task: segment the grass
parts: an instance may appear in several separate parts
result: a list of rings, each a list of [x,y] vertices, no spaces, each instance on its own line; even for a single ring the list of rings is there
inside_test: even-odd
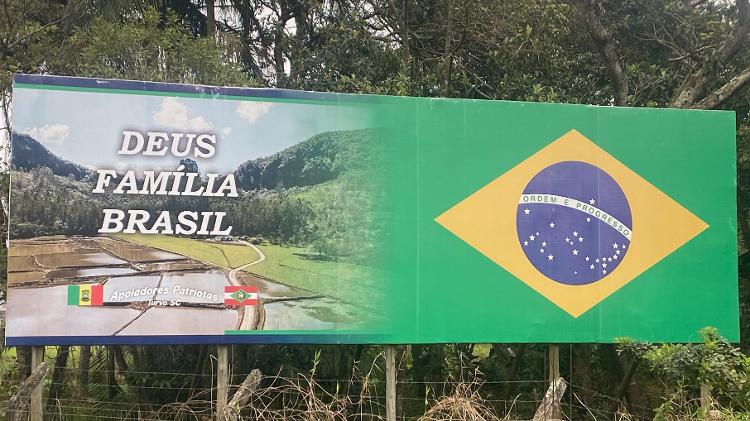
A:
[[[176,253],[193,258],[202,262],[212,264],[227,269],[235,268],[259,259],[258,254],[251,248],[245,245],[236,245],[216,243],[186,238],[162,235],[129,234],[116,234],[116,238]]]
[[[245,269],[246,272],[257,274],[288,285],[305,289],[353,303],[371,307],[377,306],[376,300],[372,297],[378,296],[380,292],[376,283],[376,270],[371,267],[338,261],[320,260],[317,255],[306,248],[269,244],[258,246],[266,256],[266,260]],[[252,248],[244,245],[231,245],[163,235],[117,234],[116,238],[184,255],[206,263],[214,264],[223,268],[234,268],[256,260],[260,257]]]
[[[372,307],[378,305],[372,298],[379,293],[376,283],[376,270],[366,266],[336,261],[318,260],[316,255],[305,248],[268,244],[264,244],[259,247],[266,256],[266,261],[247,267],[245,271],[256,274],[293,286],[306,289],[354,303]]]

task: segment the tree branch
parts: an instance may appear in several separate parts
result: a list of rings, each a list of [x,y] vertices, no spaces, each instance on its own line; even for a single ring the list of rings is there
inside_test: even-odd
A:
[[[736,0],[738,19],[733,37],[727,41],[722,50],[720,61],[721,65],[725,63],[740,51],[740,49],[744,46],[750,31],[750,7],[749,0]]]
[[[750,67],[743,69],[743,71],[735,76],[722,86],[707,96],[698,103],[693,106],[693,108],[708,109],[713,109],[721,105],[735,93],[750,82]]]
[[[628,105],[628,81],[622,67],[612,39],[609,33],[604,26],[599,15],[601,5],[594,0],[580,0],[579,5],[584,16],[586,25],[592,40],[603,59],[608,74],[614,90],[615,105],[624,106]]]
[[[694,105],[703,93],[708,82],[709,76],[716,68],[724,65],[740,51],[744,45],[750,31],[750,7],[749,0],[736,0],[736,4],[738,16],[734,32],[731,38],[727,39],[716,58],[710,58],[706,59],[697,71],[687,79],[686,83],[682,85],[673,100],[671,106],[678,108],[685,108],[689,107],[700,108],[704,108],[699,105]],[[708,101],[710,97],[718,98],[714,95],[725,87],[723,87],[713,93],[700,102],[711,103],[715,101]],[[729,96],[725,96],[722,100],[709,108],[712,108],[721,104]],[[731,91],[730,95],[740,87],[740,86]],[[729,84],[740,75],[738,75],[727,84]]]

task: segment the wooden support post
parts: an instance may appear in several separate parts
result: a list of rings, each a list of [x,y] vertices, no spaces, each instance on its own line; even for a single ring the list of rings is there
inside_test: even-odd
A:
[[[548,351],[548,363],[549,381],[554,382],[560,375],[559,344],[550,344]]]
[[[700,384],[700,401],[703,412],[703,418],[709,420],[717,419],[715,416],[713,409],[713,399],[711,393],[711,387],[705,383]]]
[[[396,383],[397,379],[396,366],[396,347],[393,345],[386,345],[385,349],[386,371],[386,421],[396,421],[397,414],[396,413]]]
[[[548,351],[548,363],[549,381],[554,390],[554,388],[557,383],[557,379],[560,378],[560,369],[559,348],[559,344],[550,344]],[[561,419],[561,407],[559,401],[553,403],[552,412],[552,419]],[[554,395],[557,391],[553,390]]]
[[[43,417],[43,382],[40,381],[38,385],[33,390],[30,398],[29,417],[29,421],[42,421]],[[31,349],[31,368],[32,372],[41,365],[44,360],[45,346],[33,346]]]
[[[223,420],[228,401],[229,381],[229,345],[217,345],[217,386],[216,409],[216,419],[220,421]]]

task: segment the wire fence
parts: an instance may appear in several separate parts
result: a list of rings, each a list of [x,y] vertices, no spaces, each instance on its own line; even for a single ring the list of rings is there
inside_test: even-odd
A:
[[[110,382],[100,373],[91,377],[84,389],[80,383],[80,369],[76,367],[57,368],[64,372],[63,381],[55,381],[48,376],[44,384],[44,419],[66,420],[91,419],[154,420],[215,420],[217,394],[213,374],[146,371],[119,372]],[[386,411],[385,380],[368,374],[350,378],[316,378],[311,374],[301,374],[291,377],[272,375],[263,376],[258,387],[238,409],[243,419],[307,421],[318,420],[384,420]],[[511,420],[530,419],[541,403],[549,382],[545,380],[501,380],[483,381],[477,377],[462,381],[426,381],[400,380],[397,384],[400,419],[439,420]],[[614,397],[577,385],[567,383],[568,390],[561,403],[563,419],[615,420],[618,400]],[[229,394],[230,399],[249,373],[232,373]],[[154,378],[172,377],[175,381],[159,384],[138,384],[143,377]],[[513,386],[525,391],[498,397],[497,390]],[[0,401],[0,415],[6,415],[6,401]],[[421,397],[403,393],[407,389],[420,391]],[[211,385],[197,387],[194,382],[195,378]],[[585,402],[583,396],[596,398],[597,403]],[[172,402],[159,401],[163,397],[177,398]],[[446,418],[451,413],[462,414],[455,418]],[[606,401],[613,405],[601,405]]]
[[[197,368],[192,372],[139,370],[132,351],[119,360],[110,347],[101,347],[92,352],[86,367],[82,367],[80,355],[73,355],[61,366],[54,366],[43,381],[44,419],[61,420],[108,419],[137,420],[215,420],[217,395],[216,378],[217,360],[209,354],[204,365],[192,364]],[[258,387],[235,407],[242,419],[308,421],[318,420],[345,421],[385,420],[386,410],[386,384],[382,354],[377,354],[367,363],[368,371],[354,363],[348,375],[325,376],[316,366],[289,376],[288,371],[265,374],[260,380]],[[545,369],[537,373],[543,378],[529,379],[489,379],[477,370],[460,368],[458,378],[440,379],[414,379],[413,368],[398,367],[397,402],[399,420],[440,421],[454,420],[491,421],[532,419],[551,384]],[[653,420],[653,407],[629,403],[624,407],[622,400],[604,391],[567,381],[567,389],[559,404],[562,420]],[[23,379],[18,366],[9,367],[0,364],[0,418],[7,418],[8,400]],[[232,358],[237,363],[230,367],[229,399],[233,397],[250,372],[243,368],[252,362]],[[47,352],[46,361],[52,366],[56,361],[57,353]]]

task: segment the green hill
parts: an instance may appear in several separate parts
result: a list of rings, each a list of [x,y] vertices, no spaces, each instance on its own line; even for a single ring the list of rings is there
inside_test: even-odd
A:
[[[333,180],[345,173],[360,170],[370,162],[375,146],[373,130],[352,130],[321,133],[270,156],[244,162],[233,172],[240,188],[247,191],[252,190],[311,186]]]

